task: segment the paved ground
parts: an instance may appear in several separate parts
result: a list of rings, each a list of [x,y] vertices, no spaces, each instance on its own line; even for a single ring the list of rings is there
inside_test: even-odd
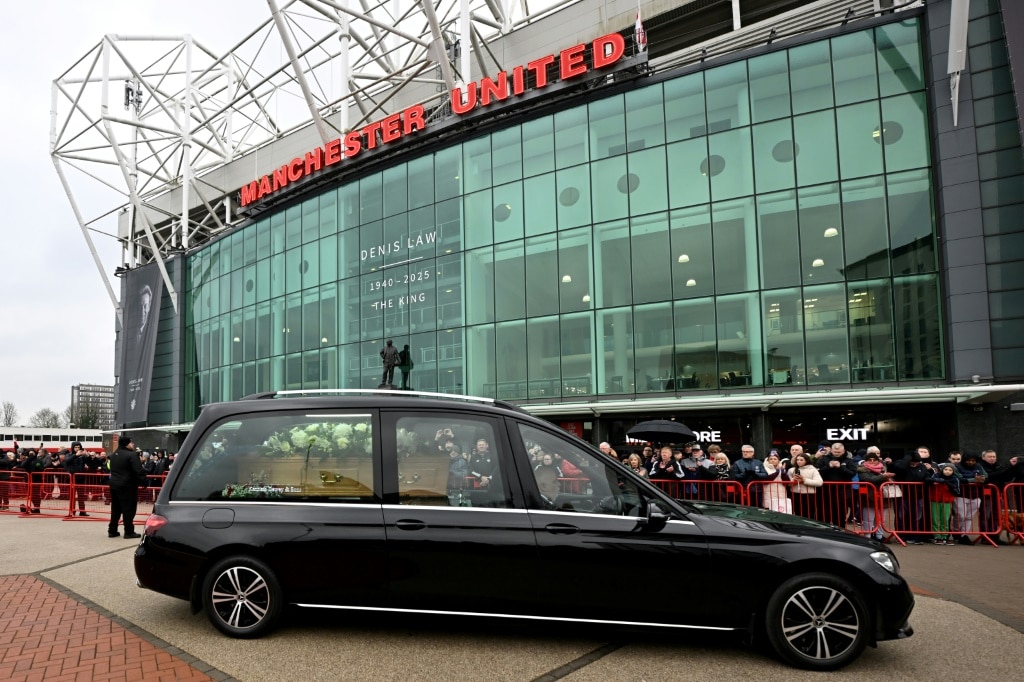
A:
[[[469,622],[451,619],[397,617],[392,615],[349,615],[343,620],[334,614],[299,612],[280,630],[258,641],[229,640],[218,635],[202,616],[192,616],[186,603],[135,588],[131,559],[134,542],[106,538],[104,524],[0,516],[0,595],[0,680],[271,680],[518,680],[679,680],[716,678],[774,680],[821,679],[816,675],[795,671],[728,638],[709,638],[703,634],[622,633],[596,628]],[[896,549],[904,572],[920,597],[912,622],[917,633],[910,640],[884,643],[838,674],[853,679],[915,680],[968,674],[978,679],[1013,679],[1020,674],[1008,653],[1024,647],[1024,547],[939,547],[927,545]],[[623,591],[643,599],[642,589],[622,583]]]

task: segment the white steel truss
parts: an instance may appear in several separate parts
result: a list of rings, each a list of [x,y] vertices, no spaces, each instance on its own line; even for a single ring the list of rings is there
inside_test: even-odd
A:
[[[122,258],[115,271],[156,262],[176,311],[179,300],[164,263],[167,256],[206,242],[233,224],[236,186],[223,186],[213,171],[311,124],[322,143],[414,103],[439,111],[472,67],[486,75],[505,69],[488,46],[496,39],[580,0],[338,0],[267,0],[269,16],[224,54],[216,54],[193,36],[106,36],[52,83],[50,154],[53,163],[119,318],[122,310],[92,237],[97,234],[119,240]],[[116,222],[116,231],[104,226]]]

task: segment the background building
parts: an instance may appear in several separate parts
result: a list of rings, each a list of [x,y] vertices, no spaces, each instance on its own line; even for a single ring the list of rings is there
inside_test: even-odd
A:
[[[88,384],[80,384],[71,386],[71,409],[72,423],[81,428],[101,430],[111,430],[115,428],[115,386]]]
[[[182,92],[209,97],[169,159],[186,164],[177,179],[133,186],[133,202],[122,215],[125,326],[121,386],[147,386],[142,418],[119,419],[119,425],[172,427],[192,421],[202,404],[273,390],[376,387],[380,382],[380,347],[386,338],[413,351],[415,389],[514,400],[589,439],[623,442],[625,430],[641,418],[670,416],[727,445],[843,440],[900,450],[924,443],[938,449],[1012,448],[1021,436],[1024,325],[1024,160],[1019,119],[1024,15],[1018,3],[995,0],[894,3],[850,0],[765,2],[648,2],[641,6],[648,49],[644,51],[633,2],[566,3],[554,13],[514,22],[495,8],[492,31],[470,21],[439,22],[444,3],[409,5],[425,14],[423,36],[388,35],[387,49],[313,59],[316,43],[291,45],[290,76],[309,105],[305,125],[235,149],[223,111],[252,112],[254,83],[227,73],[241,95],[217,110],[205,81],[184,84]],[[397,65],[396,54],[408,65],[361,89],[348,77],[338,97],[313,91],[317,65],[351,57],[354,69]],[[162,95],[142,77],[127,94],[139,132]],[[148,380],[124,373],[140,357],[153,358]],[[593,42],[611,34],[622,35],[623,53],[613,60],[614,44]],[[154,317],[158,326],[144,353],[142,328]],[[57,138],[54,157],[76,152]],[[355,17],[333,29],[364,30]],[[191,152],[220,155],[201,166]],[[209,76],[224,59],[195,69]],[[146,173],[138,159],[125,170]]]

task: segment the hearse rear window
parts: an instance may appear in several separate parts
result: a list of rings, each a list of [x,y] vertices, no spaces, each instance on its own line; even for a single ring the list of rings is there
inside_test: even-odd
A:
[[[220,423],[207,434],[184,465],[185,469],[173,496],[174,500],[307,501],[365,502],[373,499],[375,436],[371,414],[339,414],[277,413],[249,416]]]

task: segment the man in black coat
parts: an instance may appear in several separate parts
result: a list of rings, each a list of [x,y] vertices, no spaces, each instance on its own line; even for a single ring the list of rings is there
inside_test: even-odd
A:
[[[85,510],[86,492],[83,488],[87,483],[88,478],[85,478],[87,458],[81,442],[72,442],[71,453],[64,459],[64,468],[71,476],[73,483],[71,490],[73,497],[69,511],[69,515],[73,515],[75,503],[77,498],[78,512],[79,516],[83,517],[90,516]]]
[[[857,464],[846,452],[844,444],[840,442],[836,442],[831,445],[829,454],[819,459],[816,464],[824,484],[818,493],[822,498],[822,508],[824,519],[833,524],[841,527],[845,526],[847,512],[850,506],[852,489],[849,485],[857,474]]]
[[[134,532],[134,519],[137,507],[138,487],[145,484],[146,479],[131,436],[120,436],[118,440],[118,448],[110,457],[108,462],[110,473],[110,486],[112,499],[111,508],[111,518],[108,528],[108,537],[119,537],[118,524],[122,517],[125,530],[124,538],[138,538],[142,536]]]

